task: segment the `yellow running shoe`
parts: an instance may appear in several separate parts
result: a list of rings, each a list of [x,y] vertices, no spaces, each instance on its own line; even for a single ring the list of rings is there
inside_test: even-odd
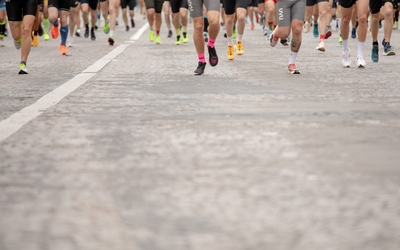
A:
[[[149,35],[149,41],[152,42],[154,41],[154,37],[155,31],[154,30],[150,30]]]
[[[188,37],[187,32],[183,32],[183,41],[184,43],[188,43],[189,42],[189,38]]]
[[[227,56],[229,60],[233,60],[235,57],[234,50],[234,46],[232,45],[228,45],[228,47]]]
[[[43,37],[44,35],[43,39],[44,38],[45,42],[46,41],[50,40],[50,38],[48,34],[49,33],[44,33]]]
[[[31,45],[35,47],[37,47],[39,44],[39,40],[38,36],[33,33],[35,32],[32,32],[32,39],[33,37]]]
[[[176,40],[175,44],[177,45],[181,45],[182,41],[182,38],[179,34],[176,38]]]
[[[159,35],[157,35],[155,39],[156,44],[161,44],[161,39]]]
[[[238,41],[236,44],[236,54],[240,55],[244,54],[243,45],[241,41]]]

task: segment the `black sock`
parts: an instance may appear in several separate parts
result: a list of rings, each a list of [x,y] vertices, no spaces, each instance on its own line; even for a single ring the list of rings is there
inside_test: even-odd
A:
[[[374,44],[372,45],[379,45],[377,41],[376,41],[372,43]]]
[[[88,24],[85,24],[85,27],[88,31],[89,27]]]
[[[6,29],[5,28],[5,24],[1,24],[0,27],[0,35],[4,35]]]
[[[21,61],[20,65],[21,64],[24,64],[26,67],[26,61]]]
[[[94,32],[94,29],[96,28],[92,27],[91,30],[91,32]]]
[[[395,12],[395,21],[398,21],[399,16],[399,12]]]
[[[209,23],[207,18],[204,18],[204,32],[208,32],[208,29]]]
[[[34,36],[37,36],[38,35],[38,31],[34,31]]]

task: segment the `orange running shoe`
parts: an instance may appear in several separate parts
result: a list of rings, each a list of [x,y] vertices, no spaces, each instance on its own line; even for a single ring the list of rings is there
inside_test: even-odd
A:
[[[300,71],[296,68],[295,64],[290,64],[288,67],[288,73],[291,74],[300,74]]]
[[[259,17],[257,13],[256,16],[256,23],[259,23]]]
[[[254,24],[251,24],[251,25],[250,29],[253,30],[254,30]]]
[[[53,25],[51,31],[51,35],[53,39],[56,39],[58,37],[59,33],[59,29],[58,25],[59,27],[60,25],[60,21],[58,18],[58,24],[57,28],[56,26]]]
[[[69,51],[68,53],[67,49],[65,45],[61,45],[59,48],[60,50],[60,54],[63,55],[69,55]]]

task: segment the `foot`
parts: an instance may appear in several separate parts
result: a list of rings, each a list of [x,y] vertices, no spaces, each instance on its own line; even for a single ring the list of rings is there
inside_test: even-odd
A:
[[[395,21],[393,27],[394,30],[397,30],[399,25],[398,26],[398,21]]]
[[[69,51],[68,53],[67,49],[65,45],[61,45],[59,48],[60,50],[60,54],[63,55],[69,55]]]
[[[356,30],[357,29],[353,28],[351,34],[351,36],[354,40],[356,37]]]
[[[181,45],[182,41],[182,39],[180,35],[179,34],[176,38],[176,40],[175,44],[177,45]]]
[[[161,38],[158,34],[155,38],[155,43],[157,44],[161,44]]]
[[[108,40],[109,45],[112,46],[113,46],[115,42],[113,37],[110,36]]]
[[[350,49],[347,51],[343,51],[342,63],[343,67],[349,68],[351,64],[350,56],[351,54]]]
[[[289,45],[287,39],[281,39],[280,42],[283,46],[288,46]]]
[[[273,47],[275,47],[279,39],[276,35],[275,37],[275,33],[277,32],[278,27],[277,25],[275,29],[270,36],[270,45]]]
[[[21,63],[19,66],[19,74],[28,74],[28,72],[25,64]]]
[[[203,32],[204,40],[206,42],[208,42],[208,37],[207,32]]]
[[[85,29],[84,37],[87,38],[89,37],[89,29]]]
[[[238,41],[236,44],[236,54],[238,55],[242,55],[244,54],[243,45],[241,41]]]
[[[209,61],[211,66],[213,67],[217,65],[218,63],[218,56],[216,52],[215,47],[206,46],[208,47],[209,57]]]
[[[80,37],[81,36],[81,32],[80,29],[77,29],[75,32],[75,36]]]
[[[96,38],[94,30],[92,30],[91,33],[91,40],[94,41],[96,40]]]
[[[17,50],[21,49],[21,39],[17,41],[14,40],[14,45]]]
[[[357,57],[357,66],[358,68],[362,68],[366,67],[366,63],[363,57],[363,55],[359,54]]]
[[[50,38],[48,34],[49,33],[44,33],[43,37],[44,41],[46,41],[50,40]]]
[[[234,50],[234,46],[232,45],[228,45],[227,56],[229,60],[233,60],[235,57]]]
[[[43,36],[44,31],[42,25],[41,24],[39,25],[38,34],[39,36]]]
[[[232,38],[235,39],[236,39],[237,35],[236,27],[234,28],[233,29]]]
[[[371,54],[371,58],[373,62],[378,62],[379,58],[379,48],[378,44],[373,45],[375,44],[373,44],[372,52]]]
[[[135,23],[133,19],[131,19],[131,27],[134,28],[135,28]]]
[[[37,35],[34,35],[34,32],[32,32],[32,41],[31,45],[35,47],[37,47],[39,44],[39,39]]]
[[[342,38],[340,33],[339,36],[339,44],[342,45]]]
[[[58,19],[58,24],[57,28],[56,26],[53,25],[51,31],[51,35],[53,39],[56,39],[58,37],[59,33],[59,29],[58,25],[59,27],[60,26],[60,22]]]
[[[172,37],[173,34],[171,30],[168,32],[168,38]]]
[[[329,38],[332,34],[333,33],[329,30],[328,30],[325,35],[325,40]]]
[[[386,56],[393,56],[397,54],[393,51],[393,50],[390,44],[391,43],[386,43],[388,44],[385,44],[383,55]]]
[[[206,63],[199,62],[198,65],[197,69],[194,71],[194,75],[201,75],[203,74],[205,69]]]
[[[70,47],[74,46],[73,45],[73,36],[68,38],[68,42],[67,46]]]
[[[104,33],[107,34],[109,33],[110,27],[109,28],[110,17],[106,18],[108,19],[108,23],[105,23],[103,29]]]
[[[130,27],[127,25],[126,26],[126,32],[128,32]]]
[[[288,67],[288,73],[291,74],[300,74],[299,68],[298,70],[295,65],[296,64],[290,64]]]
[[[324,42],[325,41],[321,40],[316,48],[316,49],[320,51],[325,52],[325,47]]]
[[[251,24],[250,29],[253,30],[254,30],[254,24]]]
[[[149,35],[149,41],[152,42],[154,41],[155,37],[155,31],[154,30],[150,30]]]
[[[319,34],[318,28],[318,24],[314,24],[313,32],[313,36],[316,38],[318,38]]]
[[[303,31],[304,33],[308,33],[310,31],[311,27],[311,20],[308,20],[304,22],[303,27]]]
[[[189,38],[188,37],[187,32],[183,32],[183,43],[188,43],[189,42]]]

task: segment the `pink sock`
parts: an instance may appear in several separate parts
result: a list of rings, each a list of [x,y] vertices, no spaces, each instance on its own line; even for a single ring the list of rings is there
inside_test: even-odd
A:
[[[212,49],[214,46],[214,44],[216,40],[214,39],[209,38],[208,47],[209,45]]]
[[[204,63],[206,62],[205,59],[204,53],[200,54],[198,54],[199,62]]]

